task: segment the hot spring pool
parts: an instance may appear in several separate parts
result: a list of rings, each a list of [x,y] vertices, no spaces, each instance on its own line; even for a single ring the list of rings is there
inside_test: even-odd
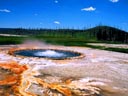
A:
[[[25,56],[30,57],[35,57],[44,58],[55,59],[59,59],[57,60],[61,59],[59,60],[63,59],[66,59],[78,57],[82,55],[81,53],[69,51],[60,50],[48,49],[27,49],[25,50],[19,50],[14,52],[15,55]]]

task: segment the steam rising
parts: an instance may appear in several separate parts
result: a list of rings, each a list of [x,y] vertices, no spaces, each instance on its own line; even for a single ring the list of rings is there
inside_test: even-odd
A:
[[[61,53],[51,50],[47,50],[43,52],[38,52],[33,55],[38,56],[53,57],[58,57],[67,56],[63,53]]]
[[[21,90],[23,86],[23,88],[27,89],[27,91],[22,90],[24,91],[22,92],[26,92],[26,94],[31,90],[32,93],[37,93],[41,96],[43,96],[43,95],[42,91],[47,90],[51,90],[49,94],[46,96],[50,96],[51,93],[52,95],[52,90],[56,90],[57,93],[53,93],[57,96],[62,96],[58,94],[67,94],[67,95],[64,96],[72,96],[68,94],[65,92],[73,92],[79,95],[80,96],[85,96],[86,93],[89,96],[127,96],[128,91],[127,88],[127,64],[121,63],[123,64],[115,64],[116,62],[117,60],[121,62],[125,62],[112,56],[112,52],[107,53],[103,51],[91,51],[86,48],[85,49],[79,48],[80,52],[86,53],[86,60],[85,58],[71,61],[69,60],[65,62],[63,61],[57,61],[47,59],[27,58],[29,57],[23,58],[12,57],[2,53],[0,55],[0,60],[11,62],[9,61],[12,59],[19,62],[20,63],[16,65],[20,67],[13,66],[9,66],[14,64],[10,64],[7,66],[5,66],[5,63],[1,64],[2,68],[4,68],[10,70],[11,67],[14,71],[18,72],[17,69],[21,70],[20,66],[22,69],[22,65],[27,65],[29,69],[24,72],[19,76],[23,76],[22,81],[22,86],[19,87],[19,90]],[[29,41],[25,41],[25,43],[21,45],[16,46],[14,46],[22,49],[26,48],[27,49],[31,48],[35,49],[42,48],[47,50],[43,51],[37,51],[34,55],[43,57],[50,57],[57,58],[63,56],[67,56],[67,54],[65,53],[61,53],[60,51],[56,51],[56,49],[62,49],[60,50],[67,49],[72,49],[73,51],[77,51],[79,47],[72,47],[54,46],[39,41],[33,40],[27,40]],[[2,90],[8,91],[3,88],[3,90],[1,86],[0,91],[1,92],[6,93]],[[122,58],[121,56],[125,56],[123,54],[121,55],[116,55],[116,56],[120,56]],[[94,54],[96,56],[90,56],[90,54]],[[3,69],[1,69],[1,74],[3,74]],[[43,86],[44,84],[47,88],[46,90]],[[16,80],[20,80],[17,77],[16,78]],[[10,80],[8,77],[6,81]],[[26,87],[27,82],[29,82],[29,83]],[[127,59],[126,57],[126,62],[124,63],[127,63]],[[7,82],[7,84],[11,82],[12,84],[11,80],[10,82]],[[61,62],[63,64],[58,64]],[[38,79],[36,77],[39,75]],[[102,54],[102,56],[100,55],[98,54]],[[42,83],[42,87],[40,86]],[[6,69],[5,72],[7,72]],[[122,68],[121,70],[119,69]],[[0,75],[3,76],[5,75]],[[114,55],[115,56],[115,52]]]
[[[27,41],[23,41],[25,42],[19,46],[22,47],[41,47],[50,46],[50,44],[43,42],[45,41],[33,40],[25,40]]]

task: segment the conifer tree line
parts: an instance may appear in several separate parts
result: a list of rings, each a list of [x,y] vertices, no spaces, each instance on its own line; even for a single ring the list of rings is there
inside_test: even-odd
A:
[[[46,36],[57,37],[64,37],[62,38],[66,37],[73,38],[82,39],[86,39],[95,38],[96,40],[103,41],[111,41],[115,42],[128,43],[128,32],[126,32],[122,30],[112,27],[106,26],[96,26],[96,27],[88,29],[35,29],[29,28],[31,29],[17,28],[0,28],[0,34],[8,34],[23,35],[37,36],[41,37],[45,36],[48,37]]]

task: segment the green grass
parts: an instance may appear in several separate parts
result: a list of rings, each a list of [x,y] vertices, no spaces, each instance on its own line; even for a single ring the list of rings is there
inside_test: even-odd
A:
[[[128,48],[115,48],[102,46],[90,45],[86,44],[86,47],[94,48],[95,49],[106,50],[111,51],[124,53],[128,53]]]
[[[69,37],[71,38],[67,37],[60,37],[46,36],[48,37],[44,36],[42,37],[36,37],[36,39],[47,42],[48,43],[56,44],[68,46],[84,46],[84,44],[90,42],[88,43],[94,42],[92,43],[96,42],[94,43],[99,42],[93,39],[88,40],[90,39],[85,39],[81,38],[83,39],[79,38],[73,38]]]
[[[31,39],[34,40],[32,39],[36,40],[35,39],[43,42],[43,41],[47,43],[58,45],[73,46],[77,46],[88,47],[96,49],[98,49],[112,51],[126,53],[128,53],[128,49],[120,48],[110,48],[112,47],[107,48],[103,46],[99,46],[89,45],[86,43],[106,43],[111,44],[115,42],[112,42],[98,41],[94,38],[92,39],[78,38],[79,37],[75,38],[63,37],[64,38],[60,37],[48,36],[44,36],[28,37],[16,37],[12,36],[8,37],[4,36],[0,36],[0,45],[15,44],[20,44],[24,42],[24,40],[29,39],[27,40]]]
[[[91,48],[104,50],[113,51],[117,52],[128,53],[128,49],[120,48],[113,48],[109,47],[107,48],[103,46],[89,45],[86,43],[100,43],[115,44],[122,44],[119,42],[114,42],[102,41],[98,41],[95,39],[85,39],[71,38],[62,38],[48,37],[44,37],[40,38],[37,39],[44,41],[48,43],[59,45],[71,46],[75,46],[90,47]]]
[[[25,35],[29,37],[16,37],[12,36],[8,37],[4,36],[0,36],[0,45],[16,44],[20,44],[22,43],[27,39],[32,41],[35,40],[35,39],[43,42],[43,41],[47,43],[59,45],[72,46],[76,46],[89,47],[97,49],[113,51],[121,52],[126,53],[128,53],[128,49],[118,48],[110,48],[112,47],[107,48],[103,46],[92,45],[88,45],[88,43],[99,43],[116,44],[121,44],[123,43],[128,44],[128,33],[124,31],[113,27],[107,26],[96,26],[96,27],[88,29],[81,30],[77,29],[78,30],[70,29],[26,29],[18,28],[10,29],[6,28],[3,30],[2,28],[0,31],[1,34],[12,34]]]
[[[0,36],[0,45],[14,44],[18,44],[22,43],[25,39],[24,37],[20,37],[8,36]]]
[[[105,48],[104,50],[114,51],[117,52],[128,53],[128,47],[127,49],[121,48],[114,48],[108,47],[110,48]]]

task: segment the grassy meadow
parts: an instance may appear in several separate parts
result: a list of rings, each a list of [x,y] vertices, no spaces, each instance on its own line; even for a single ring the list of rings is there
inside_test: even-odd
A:
[[[20,28],[14,29],[7,28],[9,29],[4,28],[0,28],[0,34],[6,34],[21,35],[21,37],[11,36],[0,36],[0,45],[16,44],[20,44],[24,42],[26,40],[37,40],[52,44],[60,45],[71,46],[77,46],[88,47],[105,50],[115,51],[119,52],[128,53],[128,49],[120,48],[107,48],[102,46],[90,45],[86,43],[99,43],[116,44],[128,44],[128,33],[122,30],[116,28],[105,26],[98,26],[93,28],[81,30],[71,29],[24,29]],[[22,37],[22,35],[24,35],[27,37]]]

